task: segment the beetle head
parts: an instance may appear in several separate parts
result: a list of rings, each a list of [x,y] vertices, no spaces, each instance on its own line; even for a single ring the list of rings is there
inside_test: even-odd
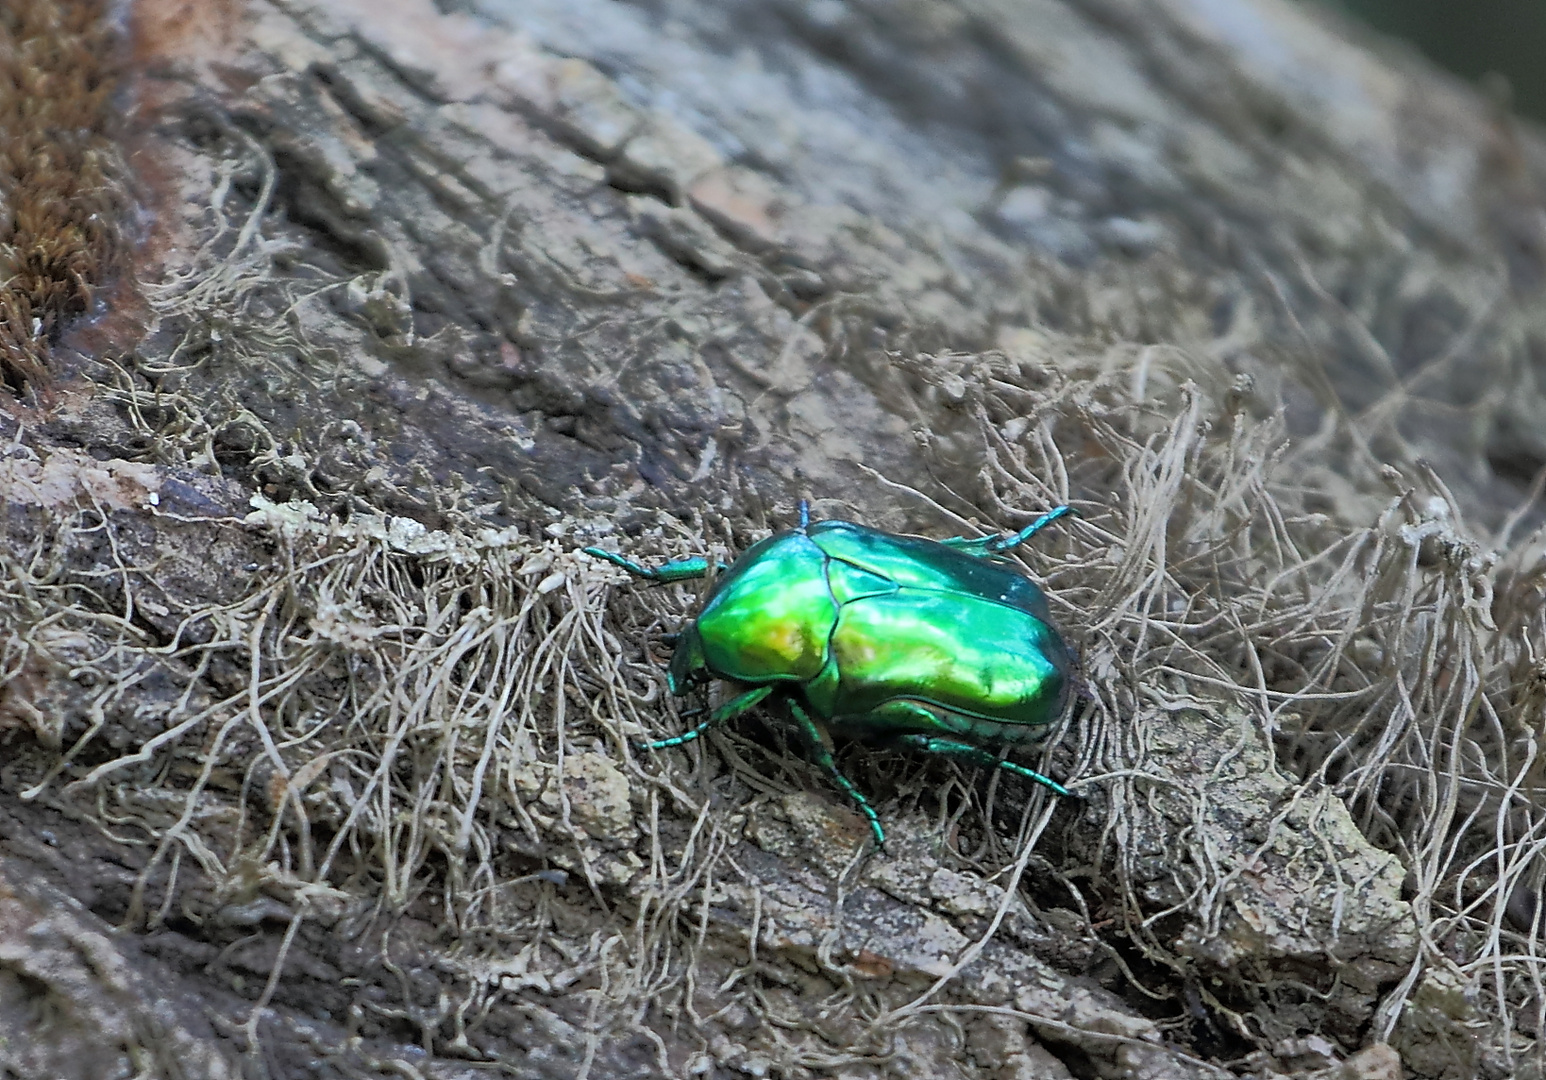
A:
[[[708,668],[701,637],[695,624],[688,626],[679,634],[667,674],[668,687],[672,694],[681,696],[698,686],[710,681],[713,677]]]

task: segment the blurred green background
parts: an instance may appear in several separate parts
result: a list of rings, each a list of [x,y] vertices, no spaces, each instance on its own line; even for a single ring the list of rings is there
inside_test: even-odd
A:
[[[1546,119],[1546,14],[1545,0],[1326,0],[1329,5],[1384,32],[1404,38],[1436,62],[1473,81],[1493,72],[1503,76],[1512,90],[1514,110],[1538,120]]]

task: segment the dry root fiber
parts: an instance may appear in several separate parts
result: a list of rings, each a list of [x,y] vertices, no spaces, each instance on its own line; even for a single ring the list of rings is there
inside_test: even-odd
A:
[[[1326,464],[1295,459],[1274,406],[1215,364],[1179,353],[1024,332],[994,355],[864,357],[898,414],[917,416],[936,483],[927,491],[872,477],[939,534],[1018,527],[1055,503],[1081,510],[1021,553],[1080,655],[1086,699],[1039,766],[1087,793],[1080,807],[954,768],[850,750],[841,761],[894,827],[895,850],[865,862],[866,833],[814,769],[743,729],[715,734],[675,754],[640,754],[637,742],[682,730],[651,643],[689,617],[695,597],[681,587],[645,589],[577,551],[608,536],[609,522],[553,518],[534,531],[484,529],[445,492],[442,531],[356,505],[345,519],[297,482],[294,502],[254,501],[248,516],[183,522],[154,510],[165,467],[212,461],[214,430],[240,422],[253,459],[308,476],[313,466],[234,402],[125,369],[107,393],[151,435],[157,466],[10,454],[0,486],[37,524],[0,566],[0,737],[35,750],[7,755],[0,776],[25,798],[57,800],[142,854],[129,921],[284,919],[287,928],[247,1026],[254,1040],[303,929],[415,912],[453,937],[437,958],[439,985],[359,1006],[373,1016],[411,1017],[427,1050],[489,1056],[488,1017],[568,1003],[552,1039],[575,1049],[577,1075],[630,1036],[649,1041],[666,1075],[733,1067],[752,1075],[877,1075],[910,1054],[920,1076],[968,1069],[938,1032],[956,1032],[982,1071],[1060,1076],[1052,1046],[1090,1075],[1344,1077],[1357,1063],[1401,1061],[1419,1077],[1541,1076],[1546,1005],[1540,896],[1546,880],[1546,785],[1537,744],[1546,688],[1546,532],[1518,539],[1526,509],[1494,536],[1477,536],[1438,477],[1351,461],[1340,502],[1302,483]],[[150,294],[168,321],[237,310],[239,324],[149,375],[183,374],[210,360],[293,380],[330,374],[283,317],[308,295],[255,305],[275,249],[258,226],[274,173],[258,168],[259,207],[243,224],[216,201],[216,232],[189,273]],[[264,555],[224,581],[225,599],[168,591],[183,527],[222,530]],[[637,557],[734,553],[756,532],[703,507],[692,528],[666,513],[625,545]],[[835,492],[812,491],[819,512],[846,512]]]
[[[1283,1024],[1309,1018],[1330,1033],[1350,1019],[1367,1024],[1366,1041],[1395,1044],[1420,1076],[1540,1075],[1543,1010],[1539,900],[1546,860],[1540,760],[1543,532],[1513,541],[1524,507],[1492,538],[1467,531],[1454,496],[1431,471],[1407,477],[1387,467],[1383,506],[1368,492],[1334,516],[1305,509],[1325,495],[1296,488],[1277,420],[1252,401],[1249,384],[1229,384],[1181,355],[1158,364],[1151,350],[1116,350],[1102,374],[1080,377],[1032,336],[1019,358],[968,358],[916,368],[927,385],[962,379],[975,421],[966,431],[987,444],[976,500],[991,520],[1014,524],[1027,508],[1068,500],[1088,508],[1066,556],[1037,564],[1082,647],[1091,700],[1080,758],[1111,779],[1103,852],[1120,885],[1122,917],[1147,958],[1179,971],[1206,972],[1205,955],[1239,973],[1244,958],[1261,992],[1211,1002],[1236,1030],[1286,1046]],[[1279,832],[1325,784],[1345,803],[1364,838],[1399,858],[1415,924],[1377,915],[1394,897],[1379,898],[1352,926],[1356,878],[1390,870],[1343,850],[1318,826],[1291,877],[1328,884],[1336,922],[1324,939],[1346,945],[1361,934],[1371,1010],[1337,1020],[1339,993],[1357,985],[1356,963],[1340,969],[1337,991],[1263,960],[1262,938],[1282,931],[1240,899],[1242,879],[1271,889]],[[1196,709],[1248,718],[1267,754],[1257,764],[1303,778],[1247,840],[1243,861],[1209,835],[1209,825],[1241,821],[1224,778],[1230,760],[1255,755],[1247,737],[1187,789],[1175,788],[1146,767]],[[1156,810],[1185,826],[1157,874],[1144,817]],[[1189,928],[1169,939],[1161,931],[1182,911]],[[1335,967],[1348,958],[1335,945],[1325,954]],[[1266,949],[1287,958],[1295,949],[1281,942]]]
[[[45,377],[48,345],[66,320],[91,310],[94,293],[118,264],[124,202],[118,152],[109,135],[114,123],[115,38],[103,0],[10,0],[0,7],[0,375],[15,393]]]
[[[541,541],[519,531],[431,530],[399,517],[330,518],[309,503],[255,503],[242,528],[270,538],[276,555],[230,603],[171,611],[146,570],[125,557],[97,575],[71,574],[68,547],[120,530],[123,520],[85,480],[72,503],[54,476],[50,528],[0,575],[8,642],[0,725],[24,726],[19,689],[67,669],[96,687],[24,795],[66,799],[147,848],[130,918],[154,924],[175,910],[215,913],[263,894],[283,901],[293,936],[306,920],[336,921],[363,903],[401,912],[430,898],[458,940],[453,999],[422,1027],[425,1041],[476,1056],[478,1018],[537,989],[590,1000],[586,1047],[626,1030],[715,1029],[705,1016],[742,1015],[736,1044],[708,1042],[704,1054],[778,1072],[872,1062],[922,1021],[992,1015],[1093,1054],[1114,1052],[1101,1020],[1082,1030],[1040,1009],[1021,987],[987,1000],[991,979],[959,980],[1007,928],[1112,958],[1129,989],[1177,1017],[1153,1036],[1195,1048],[1152,1067],[1195,1070],[1222,1045],[1255,1076],[1287,1072],[1314,1035],[1331,1063],[1363,1043],[1393,1044],[1422,1076],[1538,1075],[1544,1009],[1539,902],[1546,866],[1541,764],[1543,539],[1475,538],[1434,476],[1399,477],[1373,514],[1310,512],[1282,463],[1281,425],[1244,385],[1142,352],[1027,336],[1007,355],[890,358],[897,384],[942,418],[931,447],[940,475],[958,478],[948,506],[894,483],[898,499],[942,515],[942,530],[1019,525],[1047,506],[1071,501],[1083,515],[1024,554],[1080,651],[1088,700],[1044,766],[1090,793],[1085,810],[1013,811],[1028,795],[896,757],[845,759],[891,814],[931,841],[861,866],[862,835],[819,777],[763,741],[728,732],[689,754],[640,755],[637,741],[680,729],[648,642],[689,615],[693,597],[681,589],[641,589],[575,550],[607,526],[555,520]],[[853,938],[855,882],[940,905],[938,956],[883,955],[875,927]],[[787,905],[737,850],[788,851],[835,884],[820,912]],[[665,514],[630,550],[643,557],[716,549]],[[820,1014],[766,971],[796,961],[831,986]],[[940,893],[907,884],[948,867],[953,885]],[[254,1006],[253,1031],[284,970],[282,961]],[[1121,1052],[1161,1054],[1147,1036],[1130,1035]],[[157,641],[133,610],[159,604]]]

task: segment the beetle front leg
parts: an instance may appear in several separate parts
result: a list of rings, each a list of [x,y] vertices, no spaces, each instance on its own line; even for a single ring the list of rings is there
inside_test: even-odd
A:
[[[619,567],[634,576],[657,583],[665,584],[707,577],[710,562],[704,557],[689,557],[673,560],[659,567],[649,568],[616,553],[597,547],[587,547],[582,549],[586,554],[602,559]]]
[[[713,711],[707,719],[692,729],[678,736],[645,744],[646,750],[657,750],[678,746],[697,739],[710,729],[743,713],[763,701],[773,690],[773,686],[762,686],[751,689],[722,704]]]
[[[795,701],[790,699],[787,704],[798,724],[811,757],[829,776],[858,806],[867,819],[879,849],[884,850],[885,833],[878,816],[865,796],[838,769],[833,755],[831,739],[825,728],[816,721]]]
[[[1002,759],[979,747],[957,740],[918,734],[907,734],[894,738],[897,744],[985,767],[1000,768],[1042,784],[1062,797],[1078,797],[1072,792],[1056,781],[1024,766]]]

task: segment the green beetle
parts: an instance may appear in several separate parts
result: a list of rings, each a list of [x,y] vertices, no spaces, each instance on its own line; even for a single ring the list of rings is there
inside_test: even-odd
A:
[[[648,744],[650,750],[681,745],[772,697],[783,705],[812,757],[859,806],[881,846],[886,835],[869,801],[835,766],[831,733],[938,754],[1027,776],[1061,795],[1072,794],[1055,780],[990,753],[982,744],[1017,745],[1039,741],[1064,711],[1071,684],[1072,656],[1050,619],[1045,596],[1035,584],[995,559],[1072,510],[1059,506],[1016,533],[977,539],[932,540],[893,534],[842,520],[810,522],[808,504],[801,500],[799,525],[752,545],[713,585],[697,618],[678,635],[667,679],[672,694],[683,695],[715,679],[749,687],[714,709],[704,721],[682,735]],[[646,580],[662,583],[705,577],[710,563],[701,557],[677,560],[652,570],[613,552],[590,546],[583,550]]]

